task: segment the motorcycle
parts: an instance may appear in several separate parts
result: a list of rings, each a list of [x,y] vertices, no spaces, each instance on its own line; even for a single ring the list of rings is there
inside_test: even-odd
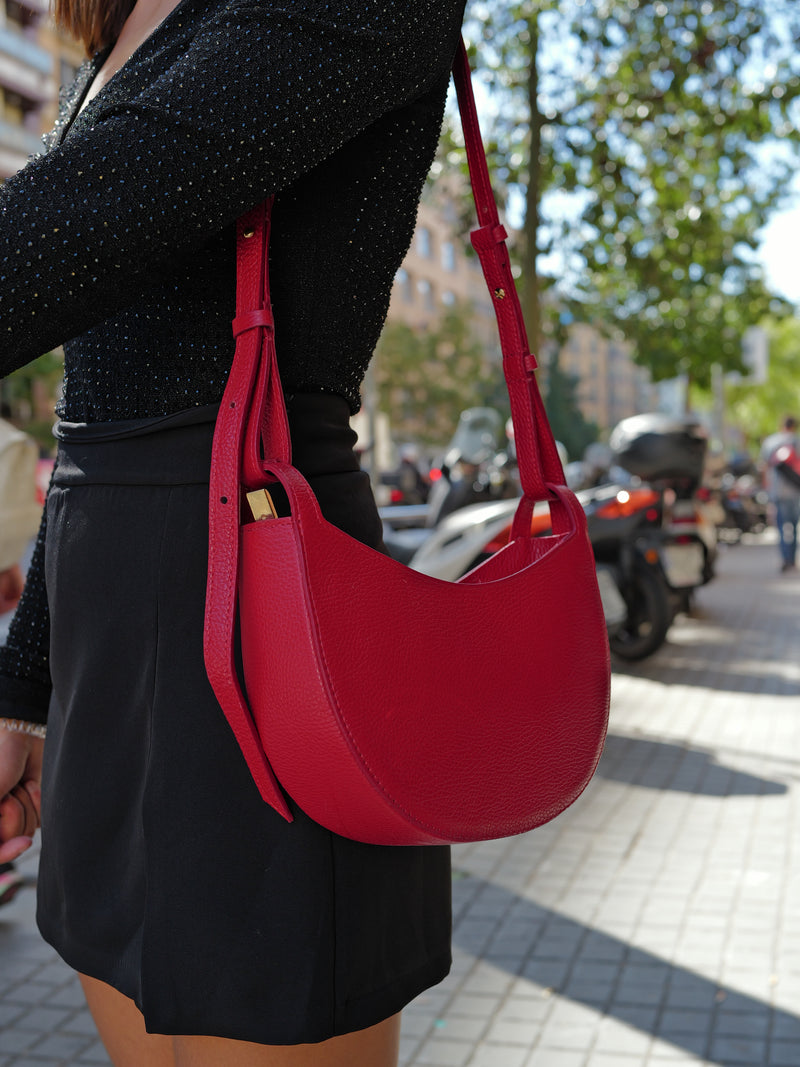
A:
[[[576,492],[587,518],[588,535],[593,547],[611,649],[620,659],[639,660],[653,653],[662,643],[677,612],[688,607],[692,591],[712,578],[716,549],[714,526],[705,518],[694,492],[699,477],[705,445],[690,426],[665,423],[660,416],[644,417],[644,423],[623,426],[608,454],[606,476],[613,472],[614,482],[603,482],[599,466],[594,473],[601,483]],[[442,520],[407,559],[413,569],[451,581],[458,579],[508,542],[517,500],[508,500],[464,508]],[[551,530],[548,504],[539,502],[533,512],[532,534],[545,535]],[[643,464],[625,438],[632,435],[637,439],[647,434],[646,452],[656,451]],[[649,483],[619,465],[624,462],[661,476]],[[667,464],[657,456],[659,452],[689,452]],[[662,434],[662,440],[650,440],[653,433]]]
[[[716,495],[719,511],[717,527],[720,540],[732,544],[738,543],[744,534],[761,533],[768,526],[768,513],[769,499],[757,474],[749,472],[737,473],[734,469],[724,473],[720,479]]]
[[[502,417],[496,410],[489,408],[471,408],[462,412],[455,433],[439,465],[431,469],[429,490],[426,504],[422,506],[392,504],[378,508],[383,524],[384,542],[391,557],[408,564],[415,553],[447,517],[475,504],[516,497],[518,491],[508,454],[497,446],[503,431]]]

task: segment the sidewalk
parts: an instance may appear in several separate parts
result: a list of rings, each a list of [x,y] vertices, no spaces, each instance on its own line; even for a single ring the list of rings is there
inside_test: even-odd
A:
[[[778,576],[778,552],[773,544],[755,543],[724,549],[716,580],[698,594],[696,616],[677,620],[666,647],[652,658],[614,675],[611,732],[599,772],[581,800],[552,824],[523,837],[454,849],[455,961],[452,976],[411,1005],[404,1016],[403,1067],[677,1067],[692,1064],[746,1067],[800,1067],[800,843],[797,838],[800,761],[800,576]],[[74,980],[34,932],[32,891],[0,910],[0,1067],[107,1063]],[[33,879],[35,857],[21,867]]]

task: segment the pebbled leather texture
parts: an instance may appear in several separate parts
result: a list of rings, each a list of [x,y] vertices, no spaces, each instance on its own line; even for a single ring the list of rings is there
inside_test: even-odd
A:
[[[583,511],[568,488],[542,404],[477,127],[464,47],[453,65],[480,225],[473,238],[497,313],[523,489],[509,545],[455,584],[415,572],[360,543],[324,520],[311,489],[291,463],[289,435],[271,324],[267,262],[270,201],[239,221],[236,354],[215,430],[209,506],[210,542],[204,654],[209,678],[264,800],[291,819],[283,790],[311,817],[336,833],[368,843],[402,845],[484,840],[523,832],[551,819],[575,800],[592,777],[607,729],[610,671],[605,623]],[[241,524],[241,491],[277,482],[284,486],[291,516]],[[531,538],[530,515],[536,500],[550,501],[553,535]],[[232,648],[238,601],[246,698],[236,674]]]

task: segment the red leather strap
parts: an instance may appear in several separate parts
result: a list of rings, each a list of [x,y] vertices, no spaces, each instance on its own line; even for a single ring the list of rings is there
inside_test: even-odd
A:
[[[262,744],[238,682],[233,656],[242,486],[251,490],[278,478],[285,486],[302,522],[320,518],[316,501],[301,476],[291,468],[291,445],[283,395],[278,372],[269,292],[268,253],[271,198],[239,220],[237,235],[237,308],[234,322],[235,356],[217,421],[212,458],[209,517],[209,562],[205,628],[205,660],[209,678],[264,799],[289,820],[292,816],[265,756]],[[466,51],[462,41],[453,68],[479,225],[472,237],[496,311],[524,498],[514,522],[513,537],[530,536],[530,514],[535,500],[558,500],[564,476],[535,377],[536,360],[531,354],[505,242],[506,232],[499,221],[480,135]]]
[[[532,501],[553,498],[547,484],[564,484],[563,470],[545,412],[534,371],[537,365],[529,349],[524,321],[505,243],[506,231],[500,223],[480,133],[466,49],[462,40],[454,62],[453,71],[479,228],[471,234],[471,241],[480,261],[498,322],[504,371],[509,394],[521,484],[524,496]]]
[[[238,334],[234,360],[217,419],[212,452],[209,506],[209,557],[204,634],[204,657],[209,680],[236,738],[263,799],[290,822],[293,817],[265,755],[263,746],[240,686],[234,660],[234,642],[238,569],[241,483],[246,482],[242,459],[246,421],[250,412],[261,420],[269,388],[268,378],[277,373],[274,355],[274,331],[264,321]],[[265,264],[269,230],[269,203],[264,203],[239,220],[237,232],[237,318],[254,311],[260,315],[269,306]],[[288,454],[288,428],[283,410],[283,422],[274,436],[279,446],[282,434]],[[283,407],[278,405],[277,423]]]

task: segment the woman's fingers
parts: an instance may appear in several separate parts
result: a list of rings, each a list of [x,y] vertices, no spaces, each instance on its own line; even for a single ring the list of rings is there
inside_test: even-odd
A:
[[[30,848],[33,843],[32,838],[25,836],[18,836],[7,841],[0,846],[0,864],[12,862]]]
[[[12,791],[11,796],[20,806],[22,810],[23,824],[20,833],[23,836],[32,836],[39,825],[39,814],[38,807],[29,791],[25,785],[21,784]]]
[[[0,801],[0,841],[9,841],[14,838],[21,837],[32,837],[39,824],[39,812],[37,803],[26,788],[21,785],[16,787]]]
[[[39,787],[43,741],[33,737],[0,729],[0,842],[10,842],[11,838],[32,836],[39,823],[40,792]]]

